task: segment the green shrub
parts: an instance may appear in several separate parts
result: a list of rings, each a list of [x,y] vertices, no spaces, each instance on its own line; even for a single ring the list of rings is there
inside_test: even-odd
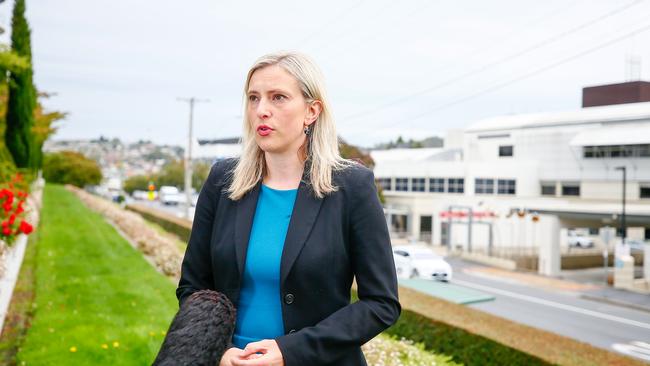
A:
[[[466,365],[531,365],[548,365],[550,364],[538,358],[489,339],[466,331],[441,322],[435,321],[412,311],[402,309],[400,317],[394,325],[387,329],[384,333],[399,338],[406,338],[416,343],[420,343],[428,350],[436,354],[451,356],[450,361]],[[351,295],[355,301],[358,297],[354,290]]]
[[[86,185],[95,185],[100,183],[102,178],[101,170],[95,161],[87,158],[83,155],[79,153],[70,151],[63,151],[58,153],[46,154],[43,166],[43,175],[47,182],[65,184],[71,184],[76,186],[82,188]]]
[[[143,175],[135,175],[137,176],[132,176],[126,179],[123,184],[123,188],[127,193],[132,194],[136,190],[142,190],[147,191],[148,189],[149,182],[153,180],[148,177]]]

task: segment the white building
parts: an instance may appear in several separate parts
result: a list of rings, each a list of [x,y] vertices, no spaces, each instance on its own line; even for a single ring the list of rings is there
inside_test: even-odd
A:
[[[628,237],[650,240],[650,102],[633,103],[590,107],[567,112],[505,116],[482,120],[461,131],[450,131],[446,137],[444,148],[383,150],[370,152],[375,164],[375,175],[383,189],[387,217],[394,235],[470,251],[514,251],[535,253],[549,243],[566,247],[566,230],[577,229],[593,236],[598,246],[602,244],[597,234],[604,226],[618,227],[622,206],[622,167],[626,168],[626,216]]]
[[[242,146],[239,142],[239,138],[229,138],[231,139],[208,140],[194,140],[192,151],[193,149],[192,156],[193,160],[206,161],[212,163],[216,161],[228,158],[237,157],[241,154]]]

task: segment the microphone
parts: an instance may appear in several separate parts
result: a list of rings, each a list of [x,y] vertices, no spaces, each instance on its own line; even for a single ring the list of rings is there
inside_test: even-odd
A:
[[[202,290],[193,293],[184,301],[172,322],[157,356],[152,366],[178,366],[182,365],[203,366],[213,366],[218,365],[223,355],[231,343],[231,339],[235,328],[236,309],[226,295],[212,290]]]

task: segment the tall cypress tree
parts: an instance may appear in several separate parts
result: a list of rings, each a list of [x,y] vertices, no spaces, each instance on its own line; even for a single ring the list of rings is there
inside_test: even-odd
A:
[[[33,82],[33,72],[31,64],[31,32],[25,16],[25,0],[16,0],[13,11],[12,24],[11,45],[12,49],[17,55],[25,57],[30,65],[22,71],[10,72],[9,83],[9,93],[6,117],[7,128],[5,134],[6,145],[12,154],[17,167],[33,167],[35,158],[33,138],[31,130],[34,122],[34,110],[36,103],[36,94]]]

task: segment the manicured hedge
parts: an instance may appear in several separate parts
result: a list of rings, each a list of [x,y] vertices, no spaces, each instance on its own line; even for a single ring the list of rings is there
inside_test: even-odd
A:
[[[386,330],[385,333],[399,338],[403,337],[424,345],[425,349],[437,354],[445,355],[451,357],[451,361],[468,365],[551,365],[536,357],[506,346],[489,339],[443,323],[432,320],[424,316],[408,310],[403,309],[398,322]],[[355,290],[352,294],[354,301],[358,300]]]
[[[426,349],[438,354],[443,354],[452,357],[452,361],[468,365],[551,365],[536,357],[503,345],[494,341],[442,323],[433,321],[421,315],[404,309],[397,323],[385,332],[391,335],[407,338],[419,343],[423,343]]]

